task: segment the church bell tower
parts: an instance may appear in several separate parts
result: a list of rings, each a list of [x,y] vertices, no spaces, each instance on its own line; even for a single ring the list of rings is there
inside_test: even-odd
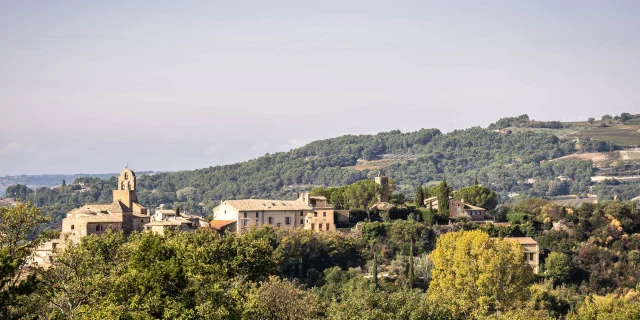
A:
[[[118,182],[117,189],[113,191],[113,201],[119,200],[124,204],[130,209],[132,208],[132,203],[138,202],[137,198],[136,189],[136,177],[134,172],[126,167],[120,174],[118,178]]]

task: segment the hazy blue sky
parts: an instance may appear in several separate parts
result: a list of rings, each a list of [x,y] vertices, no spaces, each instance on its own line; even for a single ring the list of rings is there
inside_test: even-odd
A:
[[[285,151],[310,141],[352,133],[373,133],[395,129],[406,131],[435,127],[445,131],[473,126],[485,126],[499,118],[525,113],[540,120],[581,120],[609,113],[640,112],[640,1],[506,1],[433,2],[421,1],[102,1],[0,1],[0,175],[13,174],[116,172],[126,165],[136,170],[174,170],[198,168],[250,159],[268,152]]]

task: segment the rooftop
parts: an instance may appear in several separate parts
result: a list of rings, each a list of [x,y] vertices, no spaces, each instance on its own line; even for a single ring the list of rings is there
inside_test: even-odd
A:
[[[232,223],[237,222],[234,220],[214,220],[210,222],[210,226],[215,229],[218,230]]]
[[[516,241],[520,243],[522,245],[537,245],[537,243],[533,238],[529,237],[505,237],[504,240]]]
[[[307,204],[301,201],[289,200],[277,200],[255,199],[246,199],[242,200],[227,200],[223,202],[239,211],[294,211],[313,210],[313,208]]]

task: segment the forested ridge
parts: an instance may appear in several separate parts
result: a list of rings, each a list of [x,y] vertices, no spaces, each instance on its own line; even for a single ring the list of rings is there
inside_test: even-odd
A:
[[[604,141],[582,141],[580,150],[576,150],[576,143],[570,139],[561,139],[549,132],[501,132],[475,127],[469,129],[443,133],[436,129],[424,129],[414,132],[403,133],[398,130],[371,135],[348,135],[314,142],[291,151],[265,155],[249,161],[188,171],[154,173],[138,175],[138,197],[141,204],[152,208],[160,204],[179,206],[189,212],[205,215],[221,200],[239,198],[275,198],[292,199],[299,192],[321,187],[348,185],[361,180],[372,178],[379,170],[358,171],[351,168],[359,159],[374,160],[388,154],[411,155],[413,160],[396,163],[381,169],[397,183],[396,192],[412,194],[416,186],[434,184],[445,176],[454,189],[468,185],[477,177],[480,182],[498,193],[502,202],[506,200],[509,193],[531,196],[547,197],[571,194],[585,195],[592,184],[589,177],[597,170],[590,161],[576,160],[550,161],[555,158],[578,152],[613,150],[616,146]],[[55,224],[70,209],[92,202],[110,202],[110,189],[115,188],[115,179],[80,178],[66,186],[54,188],[40,188],[35,192],[7,192],[7,196],[31,200],[52,215]],[[609,186],[605,186],[601,194],[612,197]]]

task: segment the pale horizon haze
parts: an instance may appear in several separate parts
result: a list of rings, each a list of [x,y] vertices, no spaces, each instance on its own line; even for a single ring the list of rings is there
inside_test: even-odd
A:
[[[627,1],[431,1],[1,1],[0,12],[0,175],[117,172],[126,165],[137,171],[176,171],[228,164],[298,147],[312,141],[348,134],[369,134],[397,129],[406,132],[436,127],[444,132],[476,126],[485,127],[500,118],[525,114],[536,120],[578,121],[607,114],[640,113],[640,1]]]

